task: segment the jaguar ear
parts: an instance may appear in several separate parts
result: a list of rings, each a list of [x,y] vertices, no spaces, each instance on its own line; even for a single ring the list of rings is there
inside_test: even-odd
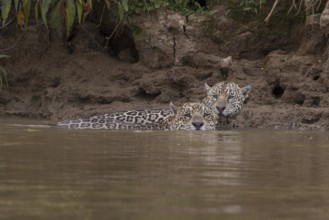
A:
[[[205,89],[207,93],[211,88],[205,81]]]
[[[176,107],[171,101],[169,105],[170,107],[170,111],[174,114],[176,114],[178,109],[177,105]]]
[[[240,89],[245,100],[247,97],[248,97],[250,92],[251,92],[252,88],[252,86],[250,85],[248,85]]]

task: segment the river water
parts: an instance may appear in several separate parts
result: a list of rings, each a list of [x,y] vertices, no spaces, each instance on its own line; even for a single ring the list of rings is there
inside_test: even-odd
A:
[[[71,130],[32,126],[28,124],[43,124],[35,121],[10,120],[0,119],[0,219],[141,219],[146,220],[189,219],[245,219],[249,220],[280,219],[329,219],[329,132],[302,132],[254,129],[244,130],[195,132],[135,131],[84,130]]]

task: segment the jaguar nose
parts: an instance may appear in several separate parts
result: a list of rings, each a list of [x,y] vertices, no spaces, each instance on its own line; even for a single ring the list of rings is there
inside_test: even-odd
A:
[[[192,125],[197,129],[195,130],[200,130],[201,128],[204,124],[203,122],[193,122]]]
[[[223,106],[216,106],[217,110],[221,113],[227,108],[225,106],[221,107]]]

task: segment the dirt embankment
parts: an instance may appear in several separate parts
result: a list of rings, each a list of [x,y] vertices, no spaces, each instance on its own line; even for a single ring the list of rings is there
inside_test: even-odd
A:
[[[129,29],[121,33],[118,37],[107,42],[106,36],[112,31],[111,26],[103,26],[99,29],[95,23],[87,22],[85,28],[78,28],[71,40],[67,45],[55,37],[49,37],[42,26],[22,31],[12,25],[0,31],[0,49],[15,46],[10,50],[4,52],[12,57],[2,62],[8,73],[9,85],[0,91],[0,115],[45,118],[55,121],[63,119],[100,114],[119,110],[167,107],[170,101],[179,104],[189,101],[201,100],[205,96],[204,83],[212,85],[223,80],[234,81],[242,87],[249,84],[253,85],[253,90],[237,119],[237,125],[241,127],[265,127],[290,129],[329,130],[329,73],[329,60],[327,63],[327,38],[318,27],[306,28],[303,24],[289,25],[282,25],[280,31],[269,25],[265,25],[256,21],[241,24],[227,17],[224,8],[218,8],[213,17],[191,15],[187,18],[169,11],[159,11],[143,17],[136,17],[135,21],[143,31],[139,36],[133,35]],[[220,71],[222,57],[233,56],[233,64],[228,74]],[[105,50],[102,46],[108,43],[109,49]]]

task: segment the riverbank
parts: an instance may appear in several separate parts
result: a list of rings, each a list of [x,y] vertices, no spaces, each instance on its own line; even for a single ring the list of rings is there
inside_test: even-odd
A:
[[[323,38],[321,30],[314,26],[312,31],[300,24],[290,27],[291,33],[273,33],[273,28],[264,26],[262,37],[256,30],[255,23],[239,24],[224,15],[219,7],[213,17],[199,16],[192,16],[188,19],[172,12],[162,11],[151,14],[151,18],[141,17],[136,20],[144,30],[142,39],[132,39],[130,34],[119,36],[122,42],[113,41],[111,48],[106,50],[102,46],[106,41],[107,28],[96,28],[97,24],[88,21],[83,28],[77,28],[74,37],[66,43],[54,36],[49,37],[43,26],[30,27],[23,31],[12,25],[0,31],[0,49],[14,47],[5,52],[12,57],[1,62],[8,73],[8,87],[4,86],[0,92],[0,115],[47,119],[54,121],[96,115],[120,110],[154,108],[166,108],[171,100],[178,105],[188,101],[198,101],[205,97],[204,82],[212,85],[223,80],[233,81],[242,87],[251,83],[253,89],[236,122],[237,127],[251,127],[308,130],[329,130],[329,98],[327,94],[329,87],[328,63],[326,59],[326,48],[327,38]],[[233,56],[233,62],[228,71],[223,71],[221,61],[228,56]],[[209,32],[205,32],[205,27],[212,27]]]

